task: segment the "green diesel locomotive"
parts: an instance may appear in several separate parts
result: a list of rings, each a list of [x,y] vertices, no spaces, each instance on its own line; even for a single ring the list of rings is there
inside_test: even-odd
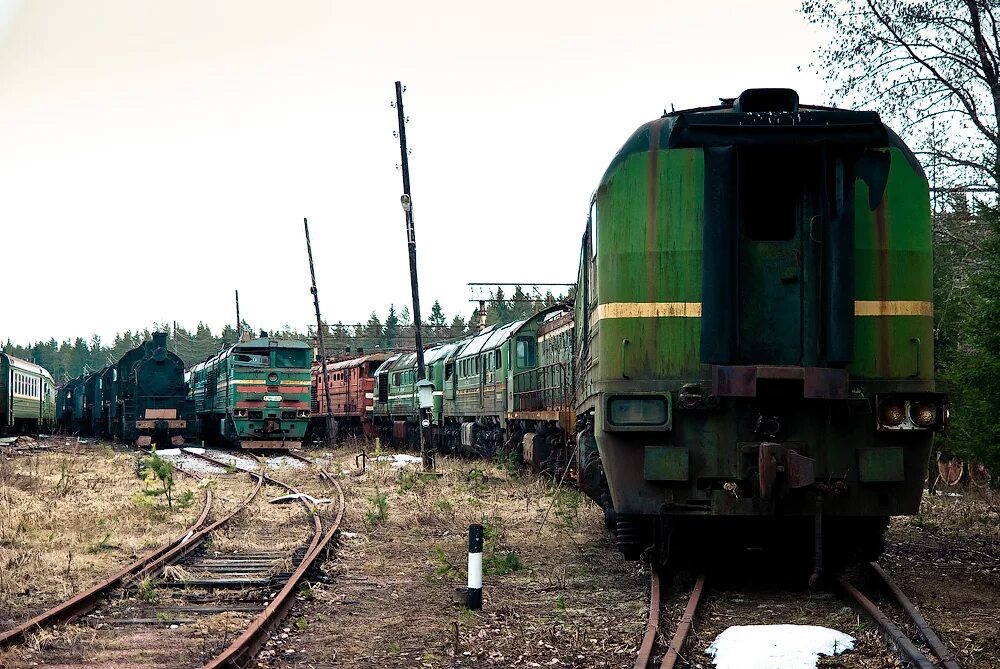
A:
[[[914,155],[875,113],[804,106],[789,89],[751,89],[720,106],[669,113],[638,128],[614,157],[595,192],[583,245],[575,312],[576,411],[580,419],[580,451],[597,451],[616,518],[620,549],[632,557],[657,539],[663,545],[673,530],[691,529],[706,543],[817,531],[816,542],[877,552],[888,516],[917,513],[933,435],[949,420],[946,398],[935,391],[932,328],[931,224],[927,180]]]
[[[205,439],[247,449],[300,449],[310,420],[311,348],[304,342],[262,337],[232,346],[206,361],[190,368],[188,381],[201,436]]]

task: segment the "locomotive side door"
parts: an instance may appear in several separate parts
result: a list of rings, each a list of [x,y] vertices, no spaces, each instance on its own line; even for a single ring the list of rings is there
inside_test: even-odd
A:
[[[747,364],[802,365],[803,351],[803,237],[809,230],[804,230],[803,219],[808,204],[804,199],[804,187],[809,169],[803,164],[808,152],[770,147],[765,149],[739,147],[736,186],[739,224],[738,261],[738,354],[740,362]]]

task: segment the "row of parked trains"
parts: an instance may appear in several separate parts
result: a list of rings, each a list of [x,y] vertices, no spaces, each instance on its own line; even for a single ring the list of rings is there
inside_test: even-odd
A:
[[[794,90],[753,88],[716,106],[667,113],[639,127],[611,160],[593,196],[581,244],[575,301],[425,350],[426,374],[432,389],[430,439],[437,449],[488,454],[507,447],[538,469],[564,470],[609,513],[622,552],[633,558],[650,545],[665,551],[673,538],[691,531],[705,551],[766,539],[821,555],[834,548],[876,553],[888,516],[917,513],[934,433],[948,427],[948,403],[934,383],[931,229],[928,181],[912,151],[872,112],[801,105]],[[413,352],[375,352],[326,361],[329,389],[306,344],[264,338],[238,344],[190,370],[187,382],[160,337],[101,375],[75,380],[60,392],[55,412],[93,430],[127,438],[176,441],[193,420],[202,434],[243,446],[298,445],[335,416],[340,429],[402,442],[415,442],[419,427],[416,356]],[[147,365],[176,368],[170,383],[150,390],[142,382]],[[177,404],[168,408],[156,397],[173,387]]]

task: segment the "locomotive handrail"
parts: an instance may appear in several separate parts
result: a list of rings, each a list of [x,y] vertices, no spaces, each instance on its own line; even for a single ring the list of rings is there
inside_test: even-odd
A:
[[[557,362],[514,374],[512,381],[513,385],[513,411],[534,411],[548,409],[566,409],[569,405],[569,394],[565,364]]]

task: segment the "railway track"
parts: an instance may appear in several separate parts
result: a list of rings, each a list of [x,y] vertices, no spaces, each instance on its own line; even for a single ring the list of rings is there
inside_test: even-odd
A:
[[[205,488],[204,505],[198,520],[180,537],[129,565],[103,582],[0,635],[0,648],[25,640],[31,632],[41,636],[57,623],[81,622],[73,627],[77,641],[72,648],[56,648],[51,652],[66,664],[80,663],[89,666],[116,665],[124,654],[129,665],[226,667],[244,666],[258,651],[295,602],[294,592],[325,551],[338,529],[345,510],[345,497],[337,480],[327,472],[319,472],[322,479],[337,492],[336,510],[325,519],[308,496],[297,498],[306,511],[311,531],[306,542],[294,540],[295,548],[288,551],[289,527],[294,525],[292,514],[260,501],[260,492],[265,485],[275,486],[295,496],[300,491],[261,472],[236,467],[254,480],[251,492],[215,522],[207,523],[214,497],[211,488]],[[222,552],[207,549],[211,539],[218,538],[241,512],[246,514],[252,504],[288,516],[285,520],[247,531],[254,537],[245,549]],[[185,452],[230,472],[233,465],[189,450]],[[235,633],[231,629],[234,617],[242,630]],[[123,638],[139,642],[140,647],[131,646]]]
[[[660,669],[673,669],[681,657],[685,642],[690,631],[704,590],[706,577],[704,573],[698,575],[689,597],[683,613],[676,626],[675,632],[666,648],[659,665]],[[650,604],[645,633],[634,665],[635,669],[647,669],[651,667],[654,655],[660,635],[661,591],[661,574],[653,568],[650,579]]]
[[[917,630],[916,638],[912,638],[865,594],[843,577],[839,577],[839,584],[849,598],[873,622],[878,626],[887,640],[896,650],[907,667],[918,669],[934,669],[939,666],[933,659],[921,649],[922,642],[926,643],[931,652],[945,669],[961,669],[955,657],[915,606],[877,563],[871,562],[867,565],[879,582],[880,587],[887,591],[913,627]]]
[[[887,592],[916,632],[911,637],[866,595],[844,577],[838,578],[838,583],[848,599],[878,627],[889,644],[899,655],[906,669],[962,669],[952,653],[913,604],[885,572],[873,561],[868,566],[879,582],[879,587]],[[684,660],[684,646],[692,626],[704,593],[706,578],[704,573],[698,574],[669,644],[663,645],[662,627],[660,619],[663,607],[663,594],[661,586],[664,575],[653,569],[650,578],[650,601],[646,627],[634,664],[634,669],[652,669],[655,657],[660,656],[659,669],[673,669]],[[925,644],[930,650],[930,655],[921,649]]]

